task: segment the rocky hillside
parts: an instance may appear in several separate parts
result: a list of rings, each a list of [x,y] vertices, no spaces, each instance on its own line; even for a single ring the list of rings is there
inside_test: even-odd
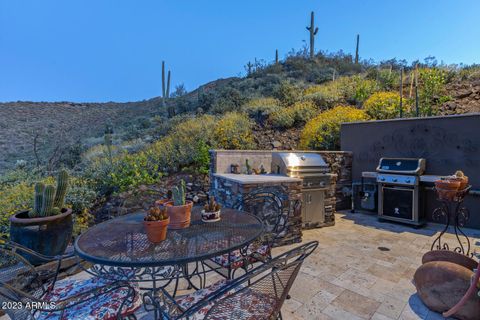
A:
[[[465,80],[461,80],[453,82],[447,85],[447,91],[449,95],[453,98],[451,101],[446,102],[441,106],[441,110],[442,114],[452,114],[473,113],[480,112],[480,79],[469,79]]]
[[[210,82],[188,93],[169,99],[165,109],[160,98],[128,103],[116,103],[22,102],[0,103],[0,173],[15,166],[18,161],[26,163],[30,166],[41,166],[52,170],[62,165],[74,169],[82,160],[82,154],[92,147],[103,143],[103,134],[107,120],[111,121],[115,131],[114,144],[129,143],[140,140],[138,148],[157,140],[167,134],[172,127],[186,117],[192,117],[204,113],[219,116],[229,112],[242,110],[249,101],[274,98],[279,104],[277,108],[266,106],[262,112],[273,112],[275,124],[256,121],[253,129],[255,144],[261,149],[297,149],[304,122],[290,119],[309,106],[298,105],[298,112],[290,108],[290,114],[285,115],[277,109],[281,107],[288,107],[297,102],[303,103],[307,98],[320,112],[335,105],[361,105],[367,96],[363,97],[370,88],[356,88],[357,92],[344,93],[350,84],[346,82],[342,88],[331,84],[332,76],[337,78],[357,76],[366,80],[365,85],[376,83],[380,86],[376,91],[398,92],[398,70],[406,67],[410,76],[413,69],[394,60],[374,65],[367,62],[354,65],[352,57],[344,54],[326,55],[320,53],[312,60],[298,54],[290,56],[279,64],[259,65],[246,77],[233,77]],[[474,67],[448,72],[450,76],[443,92],[438,110],[439,114],[452,114],[480,112],[480,77],[478,69]],[[169,107],[174,110],[175,118],[169,119]],[[306,88],[319,87],[307,95]],[[251,119],[256,117],[248,110]],[[430,68],[427,64],[420,68]],[[289,122],[295,125],[284,125]]]

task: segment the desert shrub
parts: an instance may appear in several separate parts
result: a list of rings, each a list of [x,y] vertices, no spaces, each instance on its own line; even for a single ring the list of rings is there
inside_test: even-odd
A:
[[[310,120],[311,119],[318,113],[318,108],[311,102],[306,101],[304,102],[298,102],[296,103],[291,107],[288,109],[294,114],[295,124],[303,124]]]
[[[242,106],[242,111],[246,112],[250,117],[254,117],[258,118],[259,116],[264,117],[268,117],[272,113],[279,110],[281,108],[280,101],[274,98],[268,97],[266,98],[258,98],[251,100]]]
[[[377,80],[381,89],[387,91],[392,90],[395,88],[399,88],[400,75],[398,71],[393,70],[389,69],[381,69],[380,71],[379,69]]]
[[[209,115],[203,115],[198,117],[189,119],[179,123],[174,127],[168,135],[146,148],[144,152],[147,156],[149,163],[158,165],[158,170],[168,172],[176,171],[188,167],[197,167],[201,168],[204,163],[203,159],[205,154],[205,145],[207,148],[215,146],[214,133],[216,122],[216,117]]]
[[[340,103],[344,100],[342,94],[339,89],[338,83],[333,81],[322,85],[318,85],[307,88],[304,92],[303,100],[312,102],[318,107],[322,109],[327,109],[332,107]]]
[[[378,84],[375,80],[365,79],[357,75],[349,77],[342,77],[335,81],[338,88],[346,102],[357,105],[361,105],[370,95],[379,90]]]
[[[290,128],[294,126],[295,121],[295,117],[294,113],[290,111],[288,107],[283,109],[275,112],[270,115],[268,120],[271,125],[277,128]]]
[[[143,184],[152,184],[158,181],[162,176],[162,175],[157,164],[149,162],[148,158],[144,152],[140,152],[133,154],[124,154],[114,159],[112,169],[110,172],[109,177],[110,187],[115,191],[124,191]]]
[[[33,188],[31,183],[26,182],[22,182],[17,184],[6,187],[0,190],[0,236],[4,235],[8,235],[9,226],[9,222],[8,218],[17,212],[24,210],[28,210],[32,206],[33,194]]]
[[[460,69],[457,73],[456,77],[460,80],[462,81],[467,80],[475,80],[480,79],[480,65],[478,64],[474,64]]]
[[[292,106],[275,112],[270,115],[269,120],[270,124],[275,127],[280,128],[290,128],[296,125],[303,124],[312,118],[318,113],[318,109],[312,102],[308,101],[304,101],[302,102],[297,102]]]
[[[246,99],[243,93],[238,89],[227,86],[223,88],[219,91],[217,99],[213,102],[209,112],[215,114],[222,114],[227,112],[239,110],[241,106],[245,103]]]
[[[340,133],[341,123],[347,122],[362,121],[367,119],[367,116],[364,111],[348,106],[338,106],[334,108],[323,112],[308,122],[302,132],[300,144],[303,148],[322,150],[339,150],[340,146]]]
[[[225,149],[252,149],[255,145],[252,132],[252,124],[249,118],[244,114],[232,112],[224,115],[218,122],[215,127],[214,136],[217,147]]]
[[[286,106],[291,105],[301,98],[301,91],[298,87],[291,83],[287,81],[282,81],[280,85],[277,89],[275,93],[275,97],[284,105]]]
[[[346,103],[361,105],[370,95],[379,90],[379,85],[375,80],[365,79],[359,76],[352,76],[348,77],[341,77],[334,81],[329,82],[325,84],[310,87],[305,90],[303,100],[311,101],[321,109],[327,109],[339,104]]]
[[[436,68],[423,68],[419,70],[418,78],[420,83],[419,86],[419,104],[421,113],[429,115],[436,114],[438,110],[434,108],[441,96],[445,95],[445,88],[447,71],[442,69]]]
[[[363,106],[366,113],[371,119],[390,119],[399,116],[400,95],[395,92],[379,92],[370,96],[365,102]]]

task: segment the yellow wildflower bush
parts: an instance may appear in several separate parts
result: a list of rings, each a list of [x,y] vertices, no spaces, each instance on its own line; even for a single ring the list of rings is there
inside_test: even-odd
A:
[[[300,101],[302,102],[297,102],[291,106],[270,114],[269,121],[272,126],[280,128],[290,128],[295,125],[302,124],[306,122],[315,116],[318,112],[318,108],[310,101]]]
[[[255,147],[252,130],[252,122],[245,114],[236,112],[231,112],[224,115],[216,124],[214,132],[214,137],[219,148],[228,149],[251,149]]]
[[[390,119],[398,117],[399,115],[400,95],[395,92],[379,92],[370,96],[365,102],[363,106],[364,110],[368,116],[372,119]]]
[[[340,132],[341,124],[347,122],[363,121],[367,119],[366,113],[362,110],[349,106],[338,106],[323,112],[308,122],[302,132],[301,136],[300,145],[302,148],[319,150],[340,150]]]

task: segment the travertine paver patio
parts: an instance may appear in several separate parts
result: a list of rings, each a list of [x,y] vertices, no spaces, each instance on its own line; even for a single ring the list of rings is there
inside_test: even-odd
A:
[[[377,221],[376,216],[357,213],[336,213],[336,226],[303,231],[303,241],[317,240],[320,244],[318,248],[305,262],[291,290],[291,299],[287,300],[282,310],[283,319],[316,319],[353,320],[362,319],[383,320],[400,319],[404,320],[417,319],[444,319],[440,315],[427,309],[415,293],[415,288],[412,283],[412,278],[416,269],[421,263],[421,256],[429,249],[435,237],[441,229],[441,225],[429,224],[426,228],[416,229],[403,225]],[[465,230],[472,237],[472,244],[480,238],[480,230]],[[136,312],[139,319],[153,319],[152,315],[142,310]],[[274,249],[274,255],[288,250],[291,246]],[[213,282],[221,278],[217,275],[211,275],[207,282]],[[73,278],[82,278],[88,275],[83,272]],[[447,238],[453,241],[453,235],[448,233]]]
[[[303,241],[317,240],[321,243],[318,248],[305,263],[291,291],[292,299],[286,301],[283,310],[284,319],[373,319],[377,320],[400,319],[444,319],[441,315],[428,310],[419,299],[412,283],[413,274],[421,262],[422,255],[429,250],[432,243],[442,226],[430,223],[426,228],[416,229],[398,224],[379,222],[375,216],[347,212],[336,214],[336,225],[332,227],[304,231]],[[480,230],[467,230],[467,233],[477,239],[480,237]],[[453,235],[448,233],[447,238],[453,241]]]

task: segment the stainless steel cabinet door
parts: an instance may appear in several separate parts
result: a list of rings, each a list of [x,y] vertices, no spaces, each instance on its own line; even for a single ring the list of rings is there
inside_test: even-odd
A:
[[[324,205],[325,191],[323,190],[310,190],[308,191],[303,191],[303,205],[302,214],[303,224],[323,224],[325,221],[325,209]]]

